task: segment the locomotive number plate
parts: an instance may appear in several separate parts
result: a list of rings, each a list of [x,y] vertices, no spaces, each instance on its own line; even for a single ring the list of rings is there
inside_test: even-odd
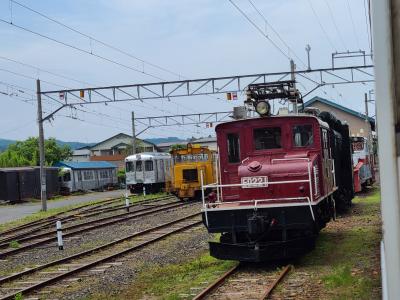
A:
[[[253,177],[242,177],[241,180],[242,188],[254,188],[267,187],[268,185],[268,177],[266,176],[255,176]]]

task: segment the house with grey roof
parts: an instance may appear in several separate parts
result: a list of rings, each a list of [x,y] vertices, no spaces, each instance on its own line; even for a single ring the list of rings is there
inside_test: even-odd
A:
[[[321,111],[327,111],[332,113],[339,119],[349,125],[350,135],[356,137],[368,137],[369,131],[375,131],[375,119],[371,117],[367,118],[365,114],[361,113],[349,108],[323,98],[317,96],[304,103],[304,107],[313,107],[317,108]],[[360,109],[365,109],[363,105],[362,108]]]

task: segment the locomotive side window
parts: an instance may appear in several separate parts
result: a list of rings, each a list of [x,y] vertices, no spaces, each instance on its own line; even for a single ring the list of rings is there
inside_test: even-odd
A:
[[[313,145],[314,141],[312,125],[299,125],[293,127],[293,143],[294,147],[305,147]]]
[[[153,161],[147,160],[149,161],[145,161],[145,171],[153,171]]]
[[[136,164],[136,170],[140,172],[141,170],[142,172],[142,161],[137,161]]]
[[[274,149],[281,148],[281,128],[279,127],[272,127],[268,128],[264,128],[254,129],[253,133],[253,137],[255,145],[255,149],[257,150]]]
[[[228,162],[231,163],[235,163],[240,162],[240,152],[239,139],[239,135],[235,133],[229,133],[231,134],[227,134],[227,138],[228,158]]]

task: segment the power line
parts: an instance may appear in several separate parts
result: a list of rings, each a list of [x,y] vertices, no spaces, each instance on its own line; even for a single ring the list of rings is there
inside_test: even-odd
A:
[[[15,27],[19,29],[33,34],[49,40],[59,44],[73,49],[86,54],[91,55],[98,58],[108,62],[119,66],[133,71],[147,75],[159,80],[163,80],[162,78],[155,75],[150,74],[143,70],[138,69],[124,64],[108,58],[97,54],[92,52],[78,47],[56,39],[40,33],[14,23],[11,23],[1,18],[0,17],[0,22],[2,22]]]
[[[355,24],[354,21],[350,6],[349,2],[350,1],[346,0],[347,7],[350,17],[352,25],[354,35],[356,40],[357,46],[360,50],[361,49],[360,46],[357,33],[356,32]]]
[[[366,26],[368,42],[369,48],[370,46],[370,53],[372,53],[372,32],[370,31],[369,16],[369,0],[364,0],[363,0],[365,16]],[[366,2],[368,1],[368,9],[367,11],[367,6]]]
[[[313,6],[311,1],[309,0],[307,0],[317,21],[321,29],[329,43],[333,49],[337,52],[337,50],[336,48],[329,37],[329,36],[326,31],[319,18]]]
[[[6,72],[17,76],[23,77],[29,79],[35,80],[38,79],[31,76],[17,72],[2,68],[0,68],[0,71]],[[62,88],[66,88],[68,87],[58,84],[49,81],[43,80],[41,80],[41,81],[51,85],[57,86]]]
[[[325,0],[325,2],[328,8],[332,22],[333,22],[335,29],[342,44],[344,48],[345,49],[349,49],[346,46],[346,45],[338,27],[334,16],[328,0]]]
[[[82,83],[88,85],[93,85],[93,84],[75,79],[74,78],[59,74],[56,73],[39,67],[26,63],[13,59],[7,57],[1,56],[0,55],[0,59],[15,63],[20,65],[34,69],[34,70],[50,74],[57,77],[72,81],[79,83]]]
[[[307,67],[305,63],[296,53],[285,41],[281,36],[277,30],[270,24],[265,16],[256,6],[252,0],[248,0],[248,1],[251,5],[264,20],[265,22],[277,36],[278,38],[293,55],[306,67]]]
[[[31,124],[36,122],[36,120],[32,120],[28,122],[23,124],[24,125],[19,126],[9,130],[0,132],[0,135],[6,134],[12,132],[22,129],[26,127]]]
[[[9,3],[14,3],[51,21],[72,31],[90,39],[90,41],[95,41],[109,48],[135,59],[159,69],[179,77],[185,78],[185,77],[177,73],[155,64],[144,60],[127,52],[109,44],[105,42],[99,40],[91,36],[73,28],[44,14],[25,5],[13,0]],[[14,24],[12,21],[8,22],[6,20],[0,19],[3,22],[16,27],[20,29],[42,37],[63,45],[74,49],[81,52],[95,56],[99,58],[118,65],[129,69],[152,77],[161,80],[165,80],[165,79],[136,68],[131,67],[116,61],[100,55],[96,54],[91,50],[90,52],[86,50],[64,42],[57,40],[53,38],[18,25]],[[223,100],[218,97],[207,95],[208,97]],[[192,111],[196,111],[181,105],[179,105],[185,108]],[[53,72],[44,71],[51,74]]]
[[[167,69],[159,65],[150,62],[140,58],[134,55],[107,43],[100,40],[94,37],[89,35],[69,26],[38,11],[16,1],[12,0],[9,0],[12,2],[32,12],[41,16],[46,19],[55,23],[76,33],[100,44],[106,47],[116,51],[127,56],[139,61],[143,63],[163,71],[169,73],[178,77],[182,77],[181,75],[177,73]]]
[[[288,59],[290,60],[292,58],[284,52],[269,36],[265,34],[261,28],[250,19],[247,15],[237,4],[232,1],[234,0],[227,0],[247,19],[247,20],[261,35],[265,38],[284,56]]]

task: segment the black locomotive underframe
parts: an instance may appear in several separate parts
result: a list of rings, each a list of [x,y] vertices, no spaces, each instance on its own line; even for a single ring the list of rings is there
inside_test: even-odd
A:
[[[210,233],[221,233],[220,242],[209,242],[210,250],[210,254],[215,257],[221,259],[257,262],[292,258],[300,256],[306,253],[314,248],[316,238],[320,229],[324,227],[329,220],[332,214],[329,199],[325,199],[318,204],[312,207],[316,221],[313,220],[309,206],[300,206],[268,208],[227,210],[223,210],[207,211],[208,224],[207,228]],[[205,213],[203,212],[203,222],[206,224]]]

